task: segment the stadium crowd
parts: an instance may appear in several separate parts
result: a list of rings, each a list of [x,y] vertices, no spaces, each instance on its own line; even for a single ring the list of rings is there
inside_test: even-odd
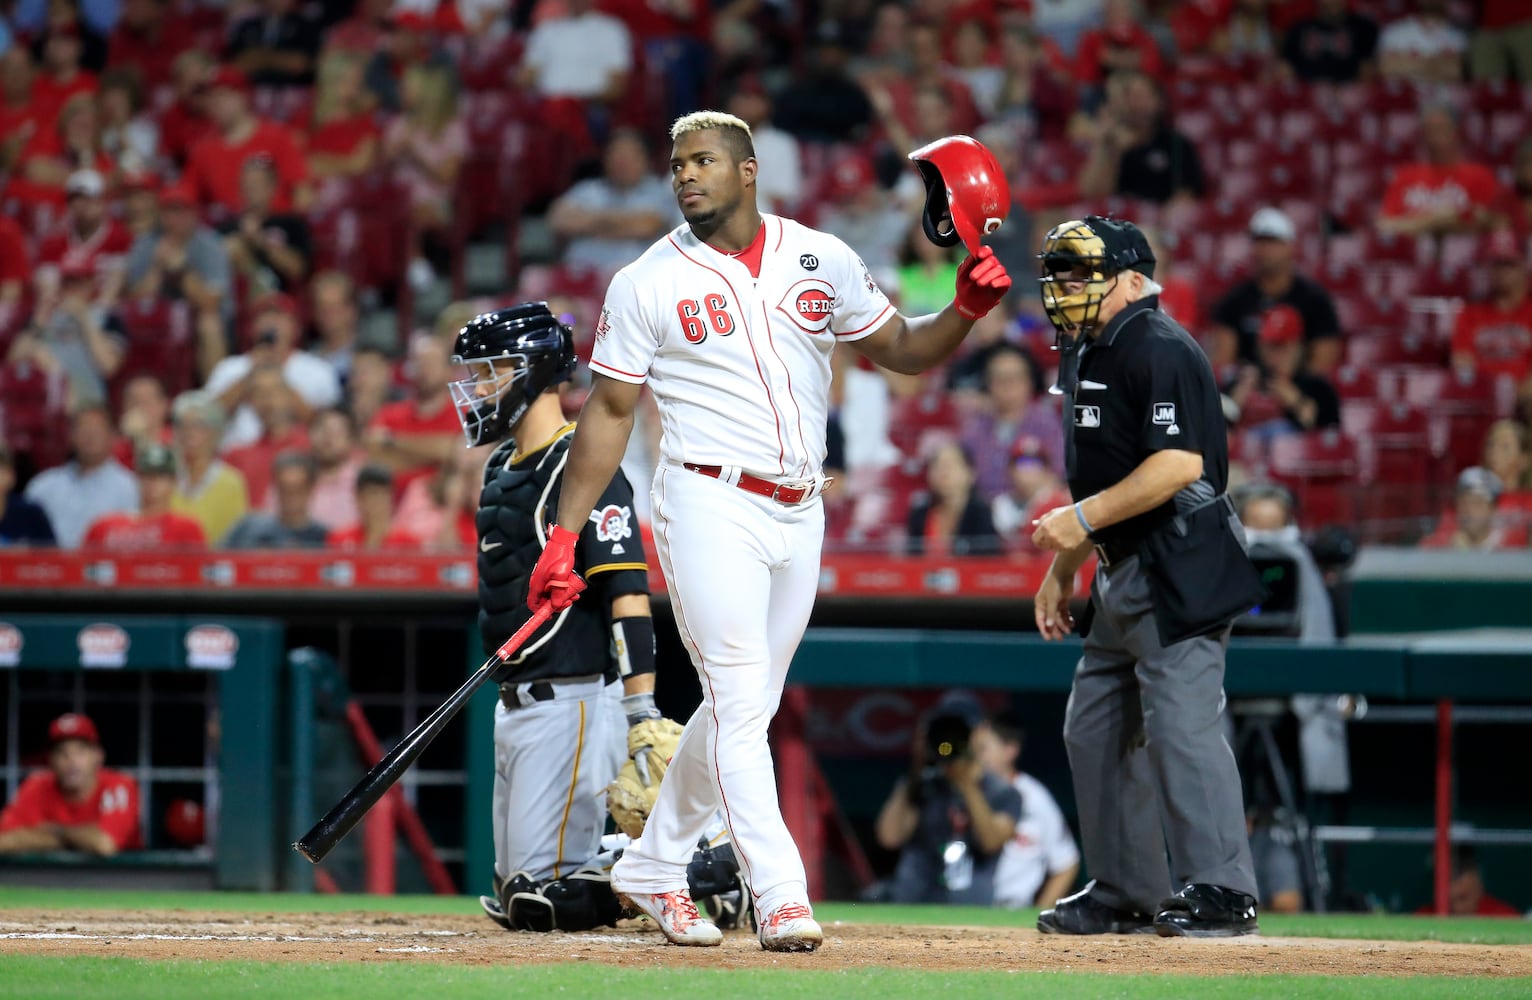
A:
[[[907,312],[943,306],[958,259],[926,241],[916,220],[925,192],[903,154],[934,137],[965,131],[986,142],[1009,171],[1016,205],[992,245],[1013,274],[1029,275],[1038,232],[1089,211],[1132,217],[1154,235],[1166,308],[1201,337],[1224,386],[1235,480],[1286,484],[1305,527],[1342,523],[1366,539],[1474,549],[1526,546],[1531,502],[1532,8],[1517,0],[612,0],[242,0],[217,7],[183,0],[13,0],[0,13],[0,543],[127,551],[195,546],[450,551],[471,547],[481,453],[465,450],[448,389],[451,336],[475,311],[534,296],[570,315],[586,352],[607,277],[680,219],[661,166],[667,122],[698,105],[720,105],[753,124],[764,203],[845,238]],[[837,354],[831,461],[844,485],[827,495],[833,547],[953,554],[1026,552],[1029,519],[1058,502],[1063,460],[1059,404],[1050,394],[1052,330],[1023,281],[943,371],[912,379]],[[503,240],[509,285],[490,297],[466,297],[467,246]],[[630,478],[646,483],[658,433],[650,411],[627,459]],[[553,238],[549,259],[521,261],[522,231],[535,218]],[[416,297],[440,289],[455,299],[428,328],[414,329]]]

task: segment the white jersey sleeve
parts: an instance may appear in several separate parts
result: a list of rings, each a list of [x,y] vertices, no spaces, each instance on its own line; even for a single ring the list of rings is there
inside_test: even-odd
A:
[[[837,296],[833,306],[831,329],[838,341],[847,342],[861,339],[872,334],[894,315],[896,310],[872,277],[869,270],[858,254],[838,239],[835,242],[840,259],[836,261],[838,273],[835,285]]]
[[[636,285],[627,271],[621,271],[611,280],[595,332],[595,339],[590,366],[594,372],[631,384],[641,384],[645,382],[660,344],[659,333],[655,325],[644,313]]]

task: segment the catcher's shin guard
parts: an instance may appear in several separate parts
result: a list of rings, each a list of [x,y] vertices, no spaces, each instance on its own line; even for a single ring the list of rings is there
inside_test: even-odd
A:
[[[500,891],[500,904],[510,929],[540,932],[589,930],[601,926],[613,926],[622,916],[622,909],[611,888],[609,871],[592,864],[581,867],[568,876],[540,883],[533,881],[524,873],[518,873],[504,883]]]

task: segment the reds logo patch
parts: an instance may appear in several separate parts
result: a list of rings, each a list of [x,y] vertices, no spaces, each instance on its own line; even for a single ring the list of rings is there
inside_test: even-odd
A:
[[[611,326],[610,321],[610,312],[609,308],[603,307],[596,325],[594,334],[596,342],[602,341],[610,331]]]
[[[591,513],[590,520],[595,523],[598,540],[604,542],[618,542],[632,535],[631,520],[631,508],[627,506],[610,505]]]
[[[834,287],[823,279],[813,278],[800,281],[790,287],[777,308],[788,315],[796,325],[810,333],[821,333],[827,330],[830,324],[836,299]]]

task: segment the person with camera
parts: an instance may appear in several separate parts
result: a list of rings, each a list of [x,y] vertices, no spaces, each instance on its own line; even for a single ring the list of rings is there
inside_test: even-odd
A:
[[[887,886],[889,902],[991,905],[995,895],[995,874],[1003,850],[1015,834],[1022,808],[1019,792],[983,767],[973,750],[971,736],[984,719],[982,707],[968,694],[948,693],[916,729],[910,773],[899,780],[877,818],[875,833],[880,846],[900,852],[894,875]]]

